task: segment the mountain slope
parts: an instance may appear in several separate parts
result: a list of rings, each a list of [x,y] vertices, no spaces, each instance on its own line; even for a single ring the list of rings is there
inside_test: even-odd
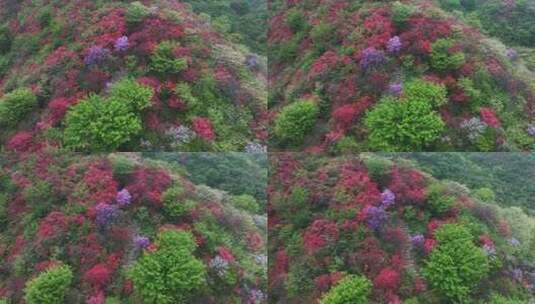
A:
[[[266,107],[265,60],[241,45],[230,42],[219,32],[189,9],[189,4],[170,0],[134,2],[100,1],[3,1],[0,5],[3,16],[0,26],[0,97],[0,139],[6,150],[29,150],[48,145],[59,145],[71,150],[82,151],[139,151],[143,150],[216,151],[241,151],[245,149],[263,149],[265,136],[264,117]]]
[[[526,70],[516,55],[466,24],[452,14],[441,9],[437,3],[430,1],[271,1],[271,16],[269,38],[270,93],[269,108],[272,116],[271,143],[276,150],[305,149],[338,153],[351,151],[487,151],[532,150],[535,142],[533,74]]]
[[[438,179],[412,166],[402,157],[391,160],[378,154],[361,154],[357,156],[333,157],[289,153],[270,156],[269,229],[269,303],[492,303],[525,303],[535,298],[534,255],[535,237],[535,218],[529,216],[517,207],[502,208],[483,196],[473,196],[470,189],[459,183]]]
[[[11,303],[263,303],[266,298],[267,270],[267,256],[265,251],[267,218],[262,210],[266,203],[249,196],[235,196],[223,191],[192,183],[184,175],[192,173],[182,167],[173,166],[164,161],[154,161],[137,154],[117,154],[90,156],[52,152],[0,157],[0,298]]]

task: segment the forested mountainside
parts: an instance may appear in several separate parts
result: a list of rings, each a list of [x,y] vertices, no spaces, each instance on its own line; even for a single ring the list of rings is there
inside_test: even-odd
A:
[[[198,175],[184,166],[128,153],[89,156],[54,152],[41,152],[0,157],[0,303],[91,303],[95,304],[126,303],[265,303],[267,296],[266,216],[264,211],[266,202],[245,194],[237,195],[191,182],[188,178]],[[243,170],[259,169],[245,162],[240,165]],[[225,155],[219,155],[223,162]]]
[[[489,195],[474,195],[472,189],[457,182],[439,179],[419,169],[402,158],[391,159],[372,153],[341,157],[333,157],[305,154],[290,153],[270,155],[270,175],[268,212],[269,220],[269,303],[319,303],[324,304],[359,303],[482,303],[489,304],[511,303],[527,303],[535,298],[535,219],[516,207],[499,206]],[[441,162],[453,160],[444,158]]]
[[[518,206],[535,216],[535,172],[535,154],[531,153],[409,153],[405,154],[389,155],[395,158],[406,158],[415,161],[417,166],[422,170],[431,174],[437,178],[453,180],[468,186],[473,190],[473,194],[495,202],[505,207],[510,206]]]
[[[272,0],[270,4],[269,61],[269,79],[270,141],[275,150],[295,151],[300,150],[329,152],[334,154],[363,151],[506,151],[531,150],[535,149],[535,74],[529,68],[532,57],[526,55],[526,47],[532,44],[532,1],[460,1],[454,0],[424,1]]]
[[[252,42],[248,48],[245,44],[259,29],[239,25],[257,17],[256,10],[263,11],[252,4],[244,5],[243,1],[233,1],[236,5],[221,11],[218,18],[199,17],[193,10],[199,8],[183,1],[169,0],[141,1],[71,1],[61,0],[39,1],[18,1],[0,0],[0,142],[4,150],[11,151],[37,150],[45,146],[58,146],[75,151],[264,151],[267,132],[265,123],[267,116],[266,61],[260,46]],[[248,9],[252,11],[241,18],[240,13]]]

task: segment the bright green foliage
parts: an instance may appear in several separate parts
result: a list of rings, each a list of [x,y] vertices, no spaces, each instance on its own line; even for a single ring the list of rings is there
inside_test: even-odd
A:
[[[64,303],[64,297],[71,284],[73,279],[73,275],[70,267],[66,265],[59,266],[49,269],[41,273],[35,278],[28,282],[25,289],[25,299],[28,304],[53,304]]]
[[[182,82],[177,84],[174,90],[175,94],[183,101],[186,103],[187,108],[194,112],[195,112],[199,109],[200,104],[199,100],[193,95],[191,86],[187,83],[186,82]]]
[[[299,44],[296,38],[291,40],[286,42],[284,42],[277,46],[277,47],[274,52],[276,52],[276,56],[275,56],[278,61],[285,62],[289,62],[296,58],[299,50]]]
[[[177,43],[170,41],[163,41],[158,45],[150,59],[151,59],[150,68],[155,72],[161,74],[175,74],[179,73],[187,68],[187,63],[186,59],[182,58],[175,58],[173,51],[177,47]]]
[[[450,301],[459,302],[466,302],[473,290],[483,278],[487,276],[489,272],[489,262],[484,252],[473,244],[473,237],[466,228],[458,224],[445,224],[434,233],[439,245],[429,256],[426,262],[423,273],[434,289],[435,289],[444,297]]]
[[[235,206],[241,209],[246,210],[250,212],[257,213],[259,210],[259,206],[254,197],[250,195],[244,194],[245,195],[241,195],[233,197],[232,201]]]
[[[125,78],[112,85],[110,93],[110,98],[120,102],[124,105],[128,107],[134,112],[138,112],[144,109],[149,107],[151,104],[151,100],[154,94],[153,89],[149,87],[143,86],[133,79],[129,78]]]
[[[138,1],[134,1],[129,5],[127,10],[125,14],[125,18],[128,24],[134,24],[132,25],[142,22],[150,13],[148,8]]]
[[[461,67],[465,62],[465,55],[461,52],[450,52],[450,48],[454,46],[455,42],[449,39],[437,39],[432,45],[432,51],[430,61],[431,67],[441,72],[445,72],[451,70],[455,70]]]
[[[96,95],[91,95],[70,109],[66,116],[65,123],[64,142],[67,147],[74,150],[83,151],[109,151],[118,149],[122,145],[127,143],[142,130],[141,121],[139,117],[130,111],[130,109],[121,102],[115,99],[105,100]]]
[[[435,142],[444,130],[445,125],[440,116],[433,110],[431,105],[427,102],[419,99],[411,100],[397,100],[389,98],[384,98],[381,102],[370,111],[366,115],[364,122],[365,125],[371,133],[369,137],[369,145],[373,150],[390,151],[418,151]]]
[[[408,82],[404,85],[404,98],[408,100],[414,101],[418,100],[419,101],[426,102],[434,108],[444,105],[448,101],[447,96],[447,91],[444,85],[437,84],[433,83],[420,79],[416,79]]]
[[[366,277],[357,275],[348,275],[340,281],[327,293],[323,297],[320,301],[321,304],[365,304],[369,302],[368,297],[370,293],[372,284]]]
[[[37,107],[37,99],[35,95],[28,89],[24,88],[20,88],[13,91],[7,94],[2,98],[0,100],[0,126],[9,127],[14,127],[21,121]]]
[[[181,216],[185,214],[195,206],[195,202],[190,200],[185,200],[184,195],[184,190],[181,186],[177,185],[176,186],[169,188],[164,192],[162,196],[162,200],[164,205],[164,209],[167,214],[172,217],[177,217]]]
[[[409,19],[413,12],[413,7],[409,5],[397,1],[393,3],[392,8],[392,19],[396,26],[403,26],[407,21]]]
[[[188,303],[188,299],[197,291],[202,287],[205,282],[205,269],[203,263],[194,257],[192,253],[197,246],[191,233],[184,231],[167,230],[160,233],[156,242],[157,250],[153,252],[144,252],[143,255],[130,270],[129,275],[133,281],[136,293],[141,297],[143,303],[152,303],[173,304]]]
[[[475,190],[474,195],[477,198],[484,202],[495,202],[496,198],[493,190],[489,188],[485,187]]]
[[[0,193],[0,230],[1,230],[7,225],[8,219],[7,206],[8,208],[8,198],[6,194],[4,193]]]
[[[324,51],[327,46],[327,45],[333,38],[334,28],[333,26],[328,24],[329,23],[322,22],[314,27],[310,32],[310,36],[314,42],[314,45],[316,49],[320,51]]]
[[[275,122],[274,133],[281,140],[297,144],[303,141],[305,136],[314,126],[319,114],[319,108],[313,101],[303,100],[290,104],[282,109]]]
[[[461,10],[462,8],[461,1],[459,0],[440,0],[439,2],[441,7],[446,10]]]
[[[446,193],[445,185],[438,183],[431,185],[428,189],[427,193],[428,204],[432,212],[437,215],[441,215],[449,211],[455,202],[455,197],[451,196]]]

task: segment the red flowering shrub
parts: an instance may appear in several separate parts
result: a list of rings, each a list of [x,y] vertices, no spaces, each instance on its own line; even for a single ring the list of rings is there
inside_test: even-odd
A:
[[[248,233],[247,236],[247,245],[250,250],[254,252],[260,250],[263,246],[263,240],[260,234],[259,234],[255,232],[253,233]]]
[[[374,287],[382,289],[394,291],[398,289],[400,282],[400,274],[396,271],[390,268],[386,268],[382,270],[381,271],[374,281]]]
[[[315,77],[323,74],[327,71],[334,68],[338,61],[338,57],[336,53],[332,51],[327,51],[314,62],[311,68],[310,75],[311,77]]]
[[[501,125],[500,121],[496,115],[495,111],[493,109],[486,107],[482,107],[480,110],[481,120],[490,126],[495,128],[499,128]]]
[[[103,264],[97,264],[87,271],[84,275],[84,281],[99,289],[105,287],[109,281],[112,272],[107,265]]]
[[[332,244],[338,240],[339,234],[338,229],[336,223],[323,219],[316,219],[306,230],[303,236],[303,240],[305,248],[308,253],[314,253],[319,250],[330,244]]]
[[[137,168],[133,174],[133,182],[126,187],[132,196],[133,201],[140,201],[158,205],[161,205],[161,194],[171,185],[172,181],[170,176],[164,169],[141,168]]]
[[[197,133],[197,135],[206,140],[211,141],[215,139],[215,135],[211,121],[207,118],[198,117],[193,120],[192,125],[193,130]]]
[[[88,201],[92,203],[107,203],[111,202],[115,199],[118,189],[117,190],[118,184],[114,179],[112,170],[109,164],[105,162],[98,162],[90,164],[83,178],[86,187],[87,187],[89,196]]]
[[[424,202],[426,197],[425,186],[427,185],[423,174],[416,170],[397,167],[394,167],[391,172],[391,181],[388,187],[391,191],[395,193],[397,199],[406,204],[411,204],[413,203],[420,204]]]
[[[9,150],[16,152],[26,152],[30,150],[33,144],[33,137],[32,133],[24,131],[18,133],[10,139],[8,143],[6,148]]]
[[[46,216],[39,224],[37,231],[37,237],[38,237],[37,241],[40,243],[49,239],[60,236],[60,234],[65,232],[68,224],[68,220],[66,216],[61,212],[53,211]]]
[[[228,248],[224,247],[219,247],[218,250],[218,254],[221,258],[230,263],[235,262],[235,258],[231,251]]]

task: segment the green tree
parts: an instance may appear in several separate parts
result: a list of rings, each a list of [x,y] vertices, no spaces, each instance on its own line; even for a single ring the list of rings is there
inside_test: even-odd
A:
[[[2,98],[0,100],[0,126],[9,127],[14,127],[28,115],[32,112],[33,109],[37,107],[37,99],[35,95],[28,89],[24,88],[19,88],[7,94]]]
[[[319,108],[313,101],[305,100],[295,102],[283,108],[279,114],[275,121],[274,132],[277,137],[283,141],[298,144],[302,142],[305,136],[314,126],[319,114]]]
[[[154,92],[152,88],[142,85],[133,79],[129,78],[125,78],[111,85],[110,95],[111,99],[117,100],[132,110],[132,112],[139,112],[144,109],[149,107],[151,104],[151,99],[153,98]]]
[[[64,142],[65,146],[71,149],[79,151],[112,151],[131,141],[142,130],[141,119],[120,101],[116,99],[104,100],[100,97],[96,95],[92,95],[71,108],[67,113],[65,120]]]
[[[408,82],[404,85],[404,99],[415,101],[416,100],[428,103],[434,108],[441,106],[447,103],[447,91],[444,85],[437,84],[433,83],[420,79],[415,79]]]
[[[164,209],[167,214],[172,217],[177,217],[181,216],[185,214],[195,206],[195,201],[185,199],[184,195],[185,193],[183,187],[178,185],[169,188],[164,192],[162,196],[162,200],[164,205]]]
[[[431,66],[438,71],[443,72],[450,70],[455,70],[462,66],[465,62],[465,55],[461,52],[451,52],[450,49],[454,46],[455,42],[453,40],[440,38],[436,40],[432,45],[432,49],[430,61]]]
[[[205,269],[203,263],[193,256],[193,252],[197,246],[191,233],[184,231],[167,230],[160,233],[156,242],[157,250],[153,252],[144,252],[142,256],[130,270],[129,275],[133,281],[137,293],[142,299],[144,303],[150,303],[173,304],[188,303],[188,299],[205,284]]]
[[[127,9],[125,14],[125,18],[128,24],[134,25],[139,23],[143,21],[144,19],[150,15],[150,13],[148,8],[138,1],[133,1],[135,2],[130,3]]]
[[[150,59],[151,59],[150,68],[157,73],[162,74],[175,74],[179,73],[187,68],[187,63],[186,59],[182,58],[175,58],[173,51],[178,45],[177,43],[170,41],[162,41],[157,47]]]
[[[434,289],[435,289],[444,297],[449,300],[463,303],[468,301],[473,290],[477,286],[481,280],[487,276],[490,270],[489,262],[484,252],[473,243],[473,238],[468,229],[461,225],[457,224],[446,224],[441,227],[434,233],[439,245],[433,250],[427,259],[423,271],[424,275]]]
[[[25,299],[28,304],[53,304],[64,303],[64,297],[72,282],[73,276],[71,269],[68,265],[62,265],[46,270],[38,275],[38,276],[27,283],[25,290]]]
[[[374,150],[389,151],[420,151],[437,140],[445,128],[445,124],[429,103],[421,99],[409,100],[398,100],[387,97],[366,114],[364,121],[365,126],[371,131],[368,140],[370,148]]]
[[[369,302],[368,297],[370,293],[372,284],[366,277],[357,275],[349,275],[344,278],[338,282],[336,286],[332,287],[330,291],[324,295],[320,301],[321,304],[365,304]]]

